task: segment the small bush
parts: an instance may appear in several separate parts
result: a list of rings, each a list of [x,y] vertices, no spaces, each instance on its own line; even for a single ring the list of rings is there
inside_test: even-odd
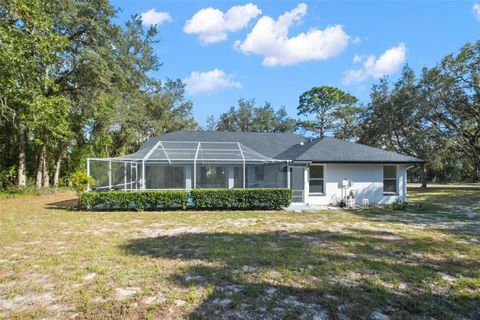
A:
[[[274,189],[196,189],[191,191],[192,200],[196,209],[277,209],[289,205],[291,201],[292,193],[291,189],[284,189],[276,188]]]
[[[137,191],[131,192],[119,191],[97,192],[91,192],[85,193],[81,196],[83,205],[84,204],[88,207],[86,208],[92,209],[97,206],[101,206],[107,209],[127,210],[132,209],[140,210],[161,208],[162,209],[176,209],[178,208],[185,209],[187,206],[189,198],[189,191],[173,190],[162,190],[160,191]]]
[[[92,177],[88,176],[86,172],[82,171],[78,171],[74,173],[73,173],[70,178],[72,185],[77,195],[78,201],[78,208],[80,208],[82,203],[82,195],[87,189],[88,185],[94,185],[95,181]]]
[[[392,209],[396,211],[406,211],[408,207],[408,202],[400,200],[398,200],[391,204]]]

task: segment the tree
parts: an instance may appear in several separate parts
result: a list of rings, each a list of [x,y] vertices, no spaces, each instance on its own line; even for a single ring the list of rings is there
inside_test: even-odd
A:
[[[344,127],[348,127],[348,130],[339,135],[351,136],[351,131],[350,124],[354,122],[351,118],[357,116],[357,108],[354,107],[358,100],[357,98],[334,87],[323,86],[319,87],[315,87],[303,93],[299,99],[299,104],[297,108],[297,114],[300,116],[313,116],[314,120],[305,120],[299,122],[299,127],[306,131],[312,132],[323,138],[327,133],[332,131],[339,126],[339,122],[343,121]]]
[[[48,186],[53,175],[53,184],[57,187],[60,179],[83,167],[87,156],[113,156],[134,150],[151,134],[159,134],[173,130],[196,128],[196,123],[191,116],[192,103],[184,98],[184,84],[179,80],[168,80],[163,83],[149,76],[150,72],[159,70],[161,64],[153,50],[157,32],[154,26],[145,28],[138,16],[134,16],[123,25],[114,24],[115,10],[106,0],[54,0],[48,1],[0,0],[0,106],[0,172],[14,167],[17,173],[8,177],[17,176],[17,185],[24,186],[28,177],[37,179],[37,186]]]
[[[11,123],[14,134],[18,151],[17,180],[17,185],[23,188],[26,184],[26,166],[27,160],[26,149],[28,130],[37,131],[35,142],[44,153],[46,141],[43,133],[47,132],[52,135],[62,135],[66,129],[63,125],[64,115],[60,110],[65,110],[69,102],[67,98],[56,96],[58,88],[49,73],[59,61],[58,55],[65,45],[67,40],[65,37],[53,31],[53,18],[45,13],[43,1],[12,0],[0,2],[0,72],[2,76],[0,80],[0,108],[4,120]],[[42,168],[47,168],[42,157]],[[50,116],[55,113],[55,117]]]
[[[122,153],[135,151],[149,136],[154,134],[159,135],[172,131],[185,130],[195,130],[198,126],[192,115],[192,102],[185,98],[185,85],[179,80],[168,80],[164,83],[155,83],[150,89],[148,93],[143,92],[134,100],[135,104],[123,113],[123,120],[120,120],[120,126],[118,132],[114,135],[115,147],[115,153]]]
[[[217,122],[214,116],[215,115],[211,115],[207,117],[207,122],[205,130],[208,131],[215,131],[217,126]]]
[[[391,86],[387,78],[381,79],[379,83],[373,86],[371,94],[371,101],[362,118],[362,135],[359,142],[404,154],[410,155],[428,161],[421,172],[422,186],[426,187],[427,175],[427,166],[431,168],[439,167],[446,144],[445,136],[436,130],[432,124],[426,120],[423,111],[419,84],[412,69],[408,65],[403,68],[400,79]]]
[[[440,132],[452,137],[452,145],[455,150],[461,151],[466,158],[470,160],[473,166],[472,181],[478,182],[480,178],[480,40],[473,44],[469,43],[462,47],[457,55],[451,54],[442,59],[439,65],[433,68],[424,70],[422,78],[422,92],[423,108],[427,118],[436,128]]]
[[[340,108],[334,112],[334,116],[336,119],[336,126],[334,134],[334,137],[339,139],[346,140],[352,140],[357,141],[361,133],[361,126],[359,122],[360,117],[364,111],[364,107],[354,106],[348,106]]]
[[[294,129],[296,121],[288,116],[284,107],[280,107],[276,112],[271,104],[267,102],[262,106],[255,106],[255,99],[247,100],[242,98],[238,102],[238,107],[231,107],[229,111],[221,114],[215,125],[216,130],[223,131],[261,132],[292,132]],[[211,122],[208,127],[214,127]]]

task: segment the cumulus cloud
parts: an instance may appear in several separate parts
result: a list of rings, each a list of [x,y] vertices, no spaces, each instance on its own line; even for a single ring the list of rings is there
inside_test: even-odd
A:
[[[218,9],[212,8],[211,7],[202,9],[196,13],[191,19],[187,21],[183,29],[185,33],[197,35],[201,43],[206,44],[211,44],[221,42],[227,40],[227,33],[240,30],[247,26],[250,21],[261,14],[261,10],[255,5],[251,3],[245,5],[235,6],[231,8],[225,13]]]
[[[472,10],[474,15],[476,19],[480,21],[480,3],[477,3],[473,5]]]
[[[244,54],[255,54],[263,56],[263,65],[267,66],[288,65],[314,60],[324,60],[332,57],[343,51],[347,46],[350,40],[350,36],[345,33],[341,25],[328,26],[324,30],[313,28],[308,31],[289,38],[288,32],[290,27],[295,23],[299,22],[307,12],[307,4],[301,3],[295,8],[284,13],[275,20],[268,16],[261,17],[243,42],[237,40],[234,46]]]
[[[186,85],[186,91],[191,95],[214,92],[223,89],[227,88],[231,88],[240,89],[243,85],[238,81],[236,81],[234,75],[230,74],[227,74],[222,70],[216,68],[210,71],[202,72],[193,71],[188,77],[182,79]]]
[[[360,82],[368,78],[378,78],[395,73],[405,61],[407,49],[404,43],[399,43],[399,45],[386,50],[381,56],[377,58],[373,55],[366,57],[354,56],[354,62],[359,62],[363,61],[363,67],[359,69],[355,69],[347,70],[344,75],[343,82],[346,85],[356,82]]]
[[[143,24],[148,26],[149,25],[160,25],[166,22],[170,22],[173,20],[172,19],[169,13],[157,11],[153,8],[149,10],[141,13],[141,19]]]

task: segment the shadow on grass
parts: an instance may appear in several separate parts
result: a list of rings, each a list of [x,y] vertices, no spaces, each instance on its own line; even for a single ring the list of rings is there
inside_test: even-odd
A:
[[[76,198],[72,198],[67,200],[59,201],[46,204],[46,208],[49,209],[68,210],[72,210],[76,208],[78,204],[78,200]]]
[[[476,206],[480,205],[480,187],[443,187],[421,188],[409,188],[408,189],[409,196],[414,202],[418,201],[422,201],[427,203],[443,205],[455,204],[458,205],[471,205]]]
[[[127,254],[145,256],[161,259],[178,259],[188,264],[178,269],[168,280],[183,287],[202,286],[213,290],[191,314],[189,318],[311,318],[324,315],[334,319],[343,315],[351,318],[368,317],[376,309],[395,318],[407,318],[425,316],[444,318],[464,317],[478,318],[480,307],[478,295],[460,295],[441,278],[441,274],[452,272],[458,275],[474,277],[480,267],[480,261],[462,260],[451,258],[443,253],[453,248],[454,244],[403,238],[393,233],[351,229],[344,232],[317,231],[309,232],[225,233],[185,234],[167,237],[133,239],[121,247]],[[433,259],[428,253],[439,255]],[[469,250],[466,248],[454,248],[458,250]]]
[[[406,227],[414,225],[417,228],[427,228],[431,231],[436,231],[453,236],[457,240],[468,242],[475,246],[480,240],[480,193],[472,188],[440,188],[436,187],[431,189],[413,188],[409,188],[410,202],[413,206],[404,211],[396,211],[390,208],[372,208],[367,210],[357,211],[350,211],[350,213],[361,217],[366,220],[375,222],[404,225]]]

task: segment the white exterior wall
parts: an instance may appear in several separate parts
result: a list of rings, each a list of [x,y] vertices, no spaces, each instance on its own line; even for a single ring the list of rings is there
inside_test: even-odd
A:
[[[370,204],[377,203],[382,204],[394,202],[398,199],[406,201],[406,165],[397,165],[397,195],[384,195],[383,190],[383,164],[324,164],[324,186],[325,194],[321,195],[309,195],[308,170],[307,171],[305,186],[306,203],[312,205],[329,205],[334,194],[339,202],[342,198],[342,180],[347,179],[353,181],[353,186],[347,190],[354,190],[357,204],[361,204],[363,199],[368,198]]]

